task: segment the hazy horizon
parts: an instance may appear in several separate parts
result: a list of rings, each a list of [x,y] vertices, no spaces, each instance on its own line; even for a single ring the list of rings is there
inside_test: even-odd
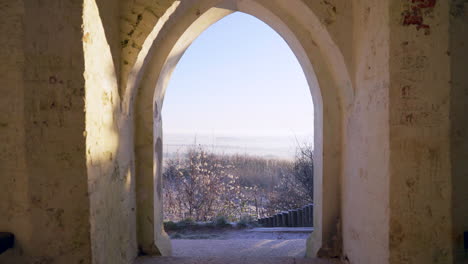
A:
[[[184,133],[169,133],[163,135],[164,143],[163,150],[166,157],[171,157],[178,153],[182,155],[188,148],[201,145],[207,150],[219,154],[244,154],[268,158],[285,159],[290,160],[294,158],[297,147],[305,144],[312,143],[312,135],[247,135],[225,134]]]
[[[236,12],[222,19],[210,27],[197,38],[187,50],[176,67],[167,88],[162,112],[165,149],[166,153],[174,152],[182,146],[191,145],[196,134],[200,143],[229,153],[238,151],[243,154],[265,156],[292,157],[291,149],[296,147],[296,137],[307,138],[308,142],[313,142],[313,104],[307,81],[300,65],[295,56],[287,44],[276,32],[263,22],[247,14]]]

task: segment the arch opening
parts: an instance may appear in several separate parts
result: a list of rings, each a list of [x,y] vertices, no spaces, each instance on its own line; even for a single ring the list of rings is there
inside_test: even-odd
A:
[[[255,1],[202,1],[196,5],[185,2],[179,3],[154,40],[148,52],[140,80],[136,80],[138,91],[135,104],[136,130],[135,138],[136,146],[136,176],[138,241],[140,249],[147,254],[171,255],[170,242],[163,229],[162,202],[159,196],[161,185],[161,167],[159,162],[163,150],[155,147],[155,142],[162,141],[162,120],[160,114],[166,87],[176,64],[192,41],[207,28],[220,19],[233,12],[238,11],[249,14],[264,22],[282,36],[296,56],[304,72],[311,91],[314,107],[314,146],[317,164],[314,168],[315,181],[314,190],[314,216],[314,224],[315,230],[307,245],[307,256],[338,256],[341,249],[341,235],[338,227],[340,220],[340,186],[343,109],[351,100],[352,90],[342,57],[337,48],[333,43],[325,28],[316,25],[310,26],[311,21],[319,23],[311,11],[300,1],[292,1],[287,5],[274,1],[260,4]]]
[[[287,43],[270,27],[254,17],[241,12],[234,12],[217,22],[206,30],[191,44],[178,63],[169,83],[162,108],[164,138],[163,197],[164,216],[166,231],[172,239],[174,256],[238,256],[242,254],[261,256],[292,256],[303,257],[305,253],[305,241],[312,229],[310,221],[303,225],[302,209],[313,202],[312,182],[301,177],[303,173],[311,179],[313,137],[313,107],[310,91],[302,69]],[[238,229],[231,226],[251,228],[255,225],[251,222],[299,208],[301,213],[300,224],[289,221],[271,226],[263,225],[266,229]],[[241,249],[226,246],[237,241]],[[257,245],[255,251],[246,248],[253,243]],[[276,235],[275,231],[281,230],[281,236]],[[299,156],[299,146],[304,151]],[[206,243],[213,243],[209,248]]]

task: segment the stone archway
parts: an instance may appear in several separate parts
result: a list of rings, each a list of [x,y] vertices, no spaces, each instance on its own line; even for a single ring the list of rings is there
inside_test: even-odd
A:
[[[126,103],[129,110],[134,107],[135,117],[136,192],[137,198],[137,225],[138,243],[140,250],[147,254],[171,255],[170,242],[162,227],[161,168],[160,163],[162,152],[160,145],[162,141],[162,120],[160,115],[166,87],[175,66],[191,42],[209,26],[232,12],[239,11],[255,16],[277,31],[286,41],[300,62],[310,87],[314,103],[315,121],[314,127],[316,160],[318,164],[315,168],[315,192],[314,225],[316,229],[308,241],[307,252],[308,256],[315,256],[320,251],[320,255],[338,255],[341,249],[341,234],[339,228],[341,216],[341,182],[344,127],[344,111],[352,101],[353,90],[343,56],[325,28],[310,9],[301,1],[297,0],[286,3],[280,1],[228,0],[204,0],[175,2],[162,18],[161,25],[157,25],[146,41],[137,61],[137,70],[131,74],[127,83],[126,98],[135,98],[134,102],[130,99]]]
[[[15,234],[17,245],[4,262],[11,263],[51,262],[132,263],[136,255],[135,208],[139,218],[140,240],[140,249],[147,253],[170,253],[170,248],[164,246],[157,195],[157,170],[154,143],[160,124],[154,129],[154,109],[161,109],[163,90],[157,83],[170,75],[169,60],[177,61],[178,55],[171,52],[185,32],[192,32],[194,24],[209,26],[216,18],[206,16],[212,7],[249,13],[266,22],[283,36],[294,50],[311,81],[316,77],[319,88],[313,89],[319,130],[321,149],[320,185],[316,200],[320,205],[316,225],[318,229],[309,246],[309,254],[315,254],[318,248],[339,249],[341,228],[343,240],[343,257],[353,263],[451,263],[464,261],[464,231],[468,230],[466,179],[466,160],[468,132],[466,118],[467,87],[466,66],[467,18],[465,0],[454,1],[290,0],[189,0],[47,1],[18,1],[2,5],[0,18],[7,33],[1,36],[2,48],[2,115],[0,125],[3,152],[0,160],[1,182],[5,187],[0,200],[0,227]],[[135,178],[138,182],[138,208],[135,207]],[[138,153],[134,170],[134,144]]]

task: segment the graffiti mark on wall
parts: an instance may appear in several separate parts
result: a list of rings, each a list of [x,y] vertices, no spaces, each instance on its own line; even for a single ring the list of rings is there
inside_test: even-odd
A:
[[[403,17],[402,25],[407,26],[414,25],[418,31],[423,28],[425,35],[430,35],[430,25],[425,22],[425,17],[432,11],[436,4],[436,0],[408,0],[410,3],[409,8],[402,13]]]

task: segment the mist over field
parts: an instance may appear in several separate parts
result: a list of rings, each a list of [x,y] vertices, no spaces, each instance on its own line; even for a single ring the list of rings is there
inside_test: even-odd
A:
[[[305,143],[309,143],[313,142],[313,135],[299,134],[300,135],[288,134],[267,135],[251,134],[245,134],[215,133],[190,133],[164,132],[164,157],[168,158],[172,157],[178,153],[181,154],[185,153],[188,147],[196,145],[200,145],[211,152],[218,154],[245,154],[259,157],[293,160],[297,146]]]

